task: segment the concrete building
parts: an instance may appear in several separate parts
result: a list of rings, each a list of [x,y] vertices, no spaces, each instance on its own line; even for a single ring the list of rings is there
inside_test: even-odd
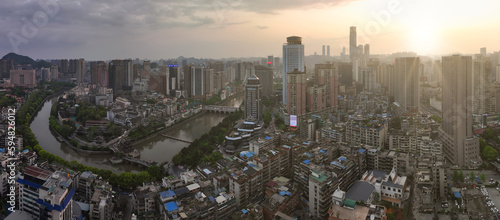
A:
[[[359,81],[363,84],[364,88],[364,90],[372,91],[376,91],[374,90],[378,89],[377,76],[377,69],[376,69],[372,67],[363,67],[359,69],[360,75],[360,79]]]
[[[2,79],[11,77],[10,76],[10,70],[14,69],[14,65],[12,60],[8,60],[0,59],[0,78]]]
[[[169,92],[167,93],[171,96],[175,96],[175,91],[177,90],[181,90],[181,76],[180,67],[176,64],[171,64],[169,65],[168,66],[168,86]]]
[[[190,78],[191,84],[190,82],[191,88],[191,96],[196,97],[203,97],[205,93],[204,84],[205,86],[203,74],[204,70],[204,67],[191,67],[191,73]]]
[[[419,85],[420,79],[419,75],[420,71],[420,57],[403,57],[401,58],[396,58],[394,69],[395,79],[396,81],[394,90],[395,100],[401,107],[407,111],[418,110],[419,106]]]
[[[19,184],[19,209],[30,214],[34,219],[49,219],[58,220],[73,219],[73,197],[76,189],[72,188],[73,182],[70,175],[61,171],[51,172],[37,167],[29,166],[25,168],[17,181]]]
[[[368,145],[377,148],[384,148],[387,138],[388,129],[388,125],[386,121],[378,120],[373,121],[371,120],[355,120],[357,119],[349,121],[346,125],[346,130],[345,134],[347,143]]]
[[[59,75],[58,66],[56,65],[52,65],[50,68],[51,76],[51,80],[53,81],[57,81],[58,77],[59,79]]]
[[[261,90],[261,86],[260,81],[258,77],[254,75],[253,74],[250,78],[249,76],[247,83],[245,87],[245,121],[251,122],[255,122],[256,123],[261,120],[262,116],[261,93],[260,95]]]
[[[260,65],[256,65],[255,67],[254,65],[255,71],[255,75],[260,79],[261,87],[261,96],[264,97],[268,97],[272,95],[273,93],[273,69],[265,66]]]
[[[307,88],[307,95],[306,100],[307,104],[306,106],[308,111],[311,112],[318,112],[327,109],[326,102],[326,98],[327,94],[326,87],[325,85],[317,86],[319,85],[314,85],[314,86]]]
[[[214,90],[214,70],[212,69],[204,68],[203,71],[203,84],[204,82],[203,88],[204,92],[202,93],[206,96],[210,96],[213,94]]]
[[[11,84],[15,87],[21,87],[32,88],[36,87],[35,72],[35,70],[10,70],[10,80]]]
[[[287,107],[287,111],[289,115],[302,115],[306,113],[306,83],[307,77],[305,73],[295,69],[294,71],[286,74],[286,88],[287,86],[286,93],[286,99],[289,100],[285,102]]]
[[[357,37],[356,28],[355,26],[351,26],[350,28],[349,43],[349,53],[351,62],[357,58]]]
[[[282,73],[283,81],[283,88],[282,92],[283,96],[283,104],[287,104],[288,99],[287,97],[289,93],[287,92],[288,86],[288,79],[287,75],[292,72],[296,69],[300,72],[304,72],[304,45],[302,45],[302,38],[297,36],[291,36],[287,38],[287,42],[283,46],[283,75]]]
[[[338,106],[338,89],[339,79],[336,68],[334,64],[327,63],[325,64],[315,64],[315,74],[314,78],[315,80],[315,84],[319,86],[325,86],[325,93],[324,93],[326,108],[334,108]]]
[[[42,67],[40,71],[41,71],[42,80],[47,81],[51,81],[52,77],[51,76],[50,68],[44,68]]]
[[[473,92],[472,97],[472,113],[478,115],[482,115],[488,112],[486,104],[487,104],[487,92],[489,89],[491,81],[491,62],[483,57],[478,55],[472,62],[472,88]]]
[[[452,55],[454,56],[444,56],[442,59],[443,70],[442,103],[443,108],[442,124],[439,130],[440,137],[442,141],[444,154],[453,164],[463,167],[472,166],[477,166],[480,164],[479,151],[479,139],[473,135],[472,107],[473,84],[472,75],[472,58],[468,56]]]
[[[333,186],[336,182],[332,176],[329,176],[324,173],[320,171],[312,170],[309,176],[308,193],[309,197],[308,203],[309,211],[312,216],[322,219],[326,217],[328,213],[328,209],[329,209],[332,203],[331,196],[335,189]]]

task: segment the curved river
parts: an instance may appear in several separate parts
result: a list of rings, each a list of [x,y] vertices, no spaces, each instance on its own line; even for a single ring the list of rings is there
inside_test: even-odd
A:
[[[58,141],[48,128],[51,107],[56,98],[52,98],[44,103],[40,111],[38,112],[30,126],[31,129],[43,149],[68,161],[76,160],[82,164],[112,171],[118,174],[124,172],[139,172],[143,170],[136,165],[123,163],[119,164],[112,164],[108,162],[112,155],[87,155],[81,154],[74,150],[66,144]],[[189,144],[173,140],[159,135],[136,146],[141,154],[140,159],[149,160],[159,162],[171,161],[172,157]],[[181,129],[173,130],[166,133],[167,135],[191,141],[201,136],[224,119],[228,115],[213,113],[206,113],[192,120],[185,122]],[[244,97],[240,96],[228,102],[225,106],[232,106],[239,107]]]

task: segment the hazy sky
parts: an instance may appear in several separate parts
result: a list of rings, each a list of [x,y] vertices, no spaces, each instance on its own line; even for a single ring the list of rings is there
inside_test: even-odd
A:
[[[16,52],[36,58],[84,58],[89,60],[121,58],[144,58],[148,59],[173,58],[180,56],[204,58],[282,56],[282,45],[288,36],[295,35],[303,37],[306,55],[321,54],[321,45],[331,45],[331,55],[338,55],[344,46],[348,49],[349,26],[358,26],[358,43],[370,43],[371,54],[413,51],[424,55],[432,53],[478,53],[480,47],[487,47],[488,52],[500,50],[500,0],[488,0],[463,1],[455,0],[250,0],[97,0],[93,1],[53,0],[0,0],[0,57],[9,52]]]

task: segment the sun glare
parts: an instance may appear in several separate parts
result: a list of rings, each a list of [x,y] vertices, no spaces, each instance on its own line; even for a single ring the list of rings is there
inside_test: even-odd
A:
[[[419,17],[410,23],[408,27],[410,31],[408,31],[411,50],[416,52],[420,54],[430,54],[438,51],[439,43],[439,31],[440,31],[438,22],[429,17]]]

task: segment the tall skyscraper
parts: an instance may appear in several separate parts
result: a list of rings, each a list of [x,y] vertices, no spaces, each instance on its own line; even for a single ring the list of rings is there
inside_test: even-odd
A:
[[[491,81],[490,79],[491,73],[491,62],[487,58],[480,55],[473,60],[472,65],[473,71],[472,69],[473,78],[472,76],[473,84],[473,114],[482,115],[487,112],[486,102],[487,98],[486,94],[489,89]]]
[[[50,68],[41,68],[41,70],[42,80],[47,81],[51,81],[51,75]]]
[[[349,46],[349,53],[351,62],[355,59],[357,58],[357,37],[356,28],[355,26],[351,26],[350,29]]]
[[[69,60],[69,62],[68,73],[72,74],[76,74],[77,71],[78,61],[77,59],[73,59]]]
[[[304,45],[302,45],[302,38],[297,36],[291,36],[287,38],[287,42],[283,46],[283,92],[282,90],[283,98],[283,104],[287,104],[287,74],[294,71],[296,69],[301,72],[305,71],[304,70]]]
[[[319,86],[324,86],[324,97],[325,105],[321,109],[328,108],[335,108],[338,104],[338,77],[336,69],[334,64],[326,63],[328,64],[315,64],[315,84]],[[314,91],[318,93],[318,90]]]
[[[0,59],[0,79],[7,78],[11,77],[10,76],[10,70],[14,69],[13,61],[12,60],[8,60]]]
[[[370,46],[369,44],[365,44],[364,47],[364,59],[369,60],[370,58]]]
[[[262,97],[271,96],[273,92],[273,69],[269,67],[258,65],[254,66],[255,70],[255,75],[259,78],[261,86],[261,95]]]
[[[463,167],[478,165],[480,160],[479,155],[479,142],[478,138],[474,136],[473,130],[472,106],[473,85],[472,76],[472,58],[469,56],[454,55],[452,56],[446,56],[442,57],[442,70],[443,74],[442,93],[442,124],[439,130],[439,134],[443,144],[443,151],[448,159],[454,164]]]
[[[308,87],[307,88],[307,94],[306,100],[307,104],[306,106],[307,110],[313,113],[321,111],[326,109],[326,93],[327,95],[326,86],[324,85],[319,85],[315,84],[314,86]]]
[[[191,95],[194,97],[198,98],[202,97],[205,93],[204,92],[204,76],[203,78],[204,67],[191,67]]]
[[[360,68],[360,81],[361,81],[363,85],[365,90],[372,91],[376,90],[377,88],[377,79],[376,81],[377,75],[377,69],[367,66],[369,67],[364,67]]]
[[[122,90],[123,80],[123,69],[121,64],[122,60],[114,60],[110,62],[109,67],[109,71],[108,88],[112,88],[114,92],[121,90]]]
[[[123,77],[123,82],[122,89],[125,90],[132,90],[132,86],[134,81],[133,76],[133,63],[131,59],[127,59],[122,61]]]
[[[486,48],[487,47],[482,47],[484,48],[480,48],[480,53],[483,57],[486,56],[486,51],[487,53]]]
[[[168,65],[168,71],[169,81],[168,79],[169,87],[168,85],[170,92],[169,90],[169,95],[171,96],[175,96],[175,90],[180,90],[180,78],[181,74],[180,73],[180,69],[178,65],[176,64],[172,64]]]
[[[64,74],[68,74],[69,73],[68,66],[69,68],[68,60],[66,59],[62,59],[59,61],[60,65],[60,72]]]
[[[184,73],[183,84],[181,88],[186,91],[188,97],[184,97],[187,98],[192,96],[191,75],[192,67],[191,65],[185,65],[184,67],[183,65]]]
[[[395,77],[394,80],[396,81],[394,90],[395,94],[395,101],[403,108],[407,111],[414,110],[418,110],[419,106],[419,85],[420,79],[419,75],[420,71],[420,61],[419,57],[404,57],[400,58],[396,58],[394,70]]]
[[[259,78],[254,74],[248,78],[247,83],[245,87],[245,121],[252,122],[257,122],[261,119],[262,115],[261,104],[261,95],[260,97],[261,86]]]
[[[288,114],[291,115],[295,115],[299,116],[306,113],[306,86],[307,78],[306,73],[296,69],[292,72],[289,72],[286,76],[287,87],[286,92],[287,90],[287,102],[286,102]]]
[[[325,56],[326,54],[326,50],[325,45],[322,45],[322,56]]]
[[[75,60],[70,60],[70,73],[71,73],[75,74],[77,79],[77,83],[79,83],[87,81],[86,78],[86,64],[84,59],[79,59]]]
[[[97,65],[98,67],[97,63],[99,62],[95,61],[91,61],[93,62],[90,62],[90,66],[91,78],[91,84],[98,84],[99,80],[98,82],[98,76]]]
[[[327,56],[330,57],[330,45],[327,45]]]
[[[267,67],[272,67],[276,66],[274,64],[274,57],[271,55],[269,55],[267,61]]]
[[[51,76],[51,80],[53,81],[57,81],[58,77],[59,77],[58,66],[56,65],[52,65],[50,68]]]
[[[214,81],[214,70],[212,69],[204,68],[203,73],[203,80],[204,84],[203,86],[204,90],[203,94],[207,95],[211,95],[213,93]]]
[[[353,65],[352,63],[344,62],[343,62],[336,63],[336,64],[338,72],[339,85],[351,86],[353,81]]]

